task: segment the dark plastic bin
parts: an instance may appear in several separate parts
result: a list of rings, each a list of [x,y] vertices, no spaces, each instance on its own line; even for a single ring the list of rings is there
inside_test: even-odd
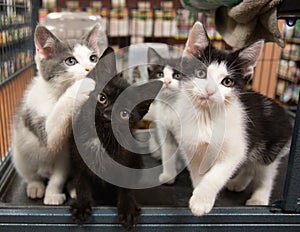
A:
[[[224,190],[221,192],[214,208],[209,214],[202,217],[194,217],[188,208],[188,203],[192,190],[188,172],[185,169],[178,177],[176,183],[170,186],[159,186],[154,188],[142,190],[137,190],[137,194],[138,200],[142,207],[142,214],[136,227],[133,231],[224,231],[284,231],[300,231],[300,214],[290,214],[282,213],[276,206],[258,207],[250,207],[242,206],[251,193],[251,186],[242,193],[235,193]],[[107,205],[98,205],[93,208],[93,216],[91,221],[81,226],[79,226],[73,223],[68,208],[68,202],[62,206],[44,206],[41,200],[31,200],[26,197],[25,184],[20,178],[13,167],[9,157],[1,167],[0,192],[0,231],[10,232],[11,231],[53,231],[57,232],[62,231],[125,231],[117,221],[116,207]],[[282,199],[282,195],[287,159],[284,159],[273,191],[272,200]],[[147,156],[144,163],[152,165],[159,164],[151,157]]]

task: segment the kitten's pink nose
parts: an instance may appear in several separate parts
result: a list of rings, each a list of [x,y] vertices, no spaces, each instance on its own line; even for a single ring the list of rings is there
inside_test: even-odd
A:
[[[172,81],[170,80],[172,79],[167,78],[168,79],[164,79],[164,82],[168,87],[169,83],[170,85]]]
[[[206,90],[208,97],[213,95],[215,92],[214,90],[210,89],[206,89]]]
[[[85,68],[85,69],[88,73],[91,69],[92,68]]]

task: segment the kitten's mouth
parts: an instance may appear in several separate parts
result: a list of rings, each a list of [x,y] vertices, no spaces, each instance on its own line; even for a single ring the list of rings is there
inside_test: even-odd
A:
[[[168,94],[173,93],[179,91],[174,87],[172,87],[169,85],[164,84],[162,87],[161,92]]]
[[[199,102],[201,106],[207,106],[209,103],[208,104],[209,100],[208,98],[200,98]]]
[[[108,119],[104,117],[104,118],[101,119],[102,122],[101,122],[103,126],[107,128],[108,127],[111,125],[111,120]]]
[[[200,107],[208,107],[211,101],[211,99],[207,96],[201,96],[198,98],[197,105],[198,103]]]
[[[164,93],[169,93],[174,91],[170,88],[168,87],[163,87],[162,90]]]
[[[170,85],[168,85],[164,84],[162,88],[162,89],[167,91],[167,90],[171,91],[172,89]]]
[[[199,97],[200,101],[208,101],[209,99],[209,97],[207,96],[201,96]]]
[[[198,98],[200,102],[207,103],[211,100],[210,99],[208,96],[201,96]]]

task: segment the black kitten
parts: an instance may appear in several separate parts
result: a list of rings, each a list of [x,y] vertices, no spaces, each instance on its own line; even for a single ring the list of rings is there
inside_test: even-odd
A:
[[[134,192],[127,187],[133,186],[140,178],[136,176],[133,176],[121,170],[120,166],[136,169],[142,169],[142,163],[141,156],[133,152],[135,145],[135,141],[131,135],[136,125],[148,111],[150,105],[160,90],[162,85],[162,81],[154,81],[144,84],[136,86],[129,86],[128,82],[120,76],[116,74],[116,67],[114,54],[112,49],[108,48],[104,53],[101,59],[89,76],[96,80],[96,89],[90,96],[88,102],[84,105],[74,121],[73,126],[74,134],[72,158],[73,168],[75,171],[75,181],[77,198],[71,202],[72,219],[80,225],[90,219],[92,210],[91,207],[96,200],[96,204],[117,204],[119,221],[126,229],[130,229],[137,223],[137,219],[140,213],[140,209],[135,199]]]

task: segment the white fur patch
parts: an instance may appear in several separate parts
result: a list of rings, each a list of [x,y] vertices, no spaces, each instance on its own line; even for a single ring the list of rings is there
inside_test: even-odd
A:
[[[91,70],[96,64],[96,63],[91,62],[89,58],[91,58],[89,57],[95,53],[87,47],[83,45],[77,44],[74,48],[73,53],[79,64],[85,69],[87,69]]]

